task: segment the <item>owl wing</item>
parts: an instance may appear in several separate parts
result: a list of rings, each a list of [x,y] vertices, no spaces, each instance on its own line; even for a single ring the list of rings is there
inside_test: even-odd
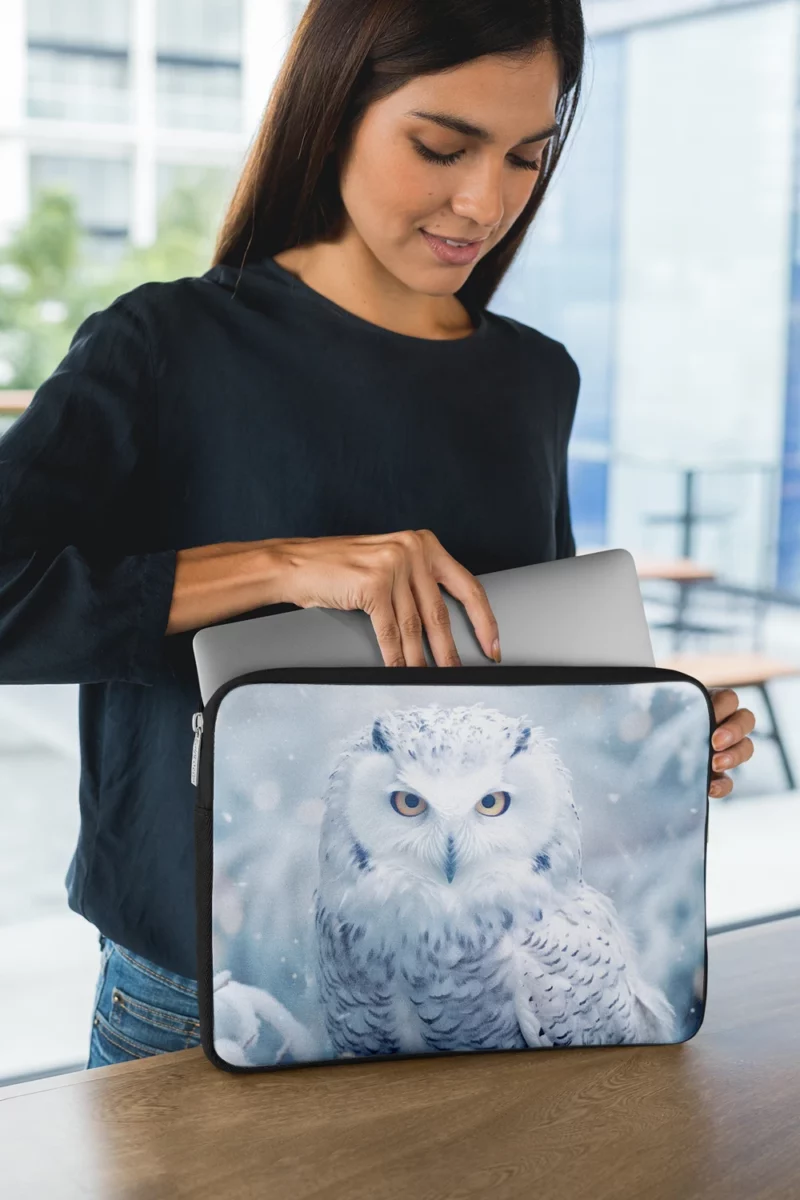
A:
[[[674,1011],[661,990],[645,982],[639,975],[634,948],[624,931],[611,901],[599,891],[585,885],[570,908],[557,908],[550,917],[532,924],[517,946],[515,956],[515,1006],[522,1033],[530,1047],[664,1042],[674,1040]]]

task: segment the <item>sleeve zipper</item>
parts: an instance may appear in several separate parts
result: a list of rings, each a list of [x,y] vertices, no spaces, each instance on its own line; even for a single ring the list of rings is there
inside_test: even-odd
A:
[[[194,739],[191,764],[191,781],[194,786],[197,786],[198,780],[199,756],[203,730],[203,716],[202,712],[193,713],[192,722],[192,728],[194,732]]]

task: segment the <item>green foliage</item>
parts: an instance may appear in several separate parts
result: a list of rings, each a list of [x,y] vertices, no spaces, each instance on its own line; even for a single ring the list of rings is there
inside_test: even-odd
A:
[[[72,332],[82,318],[86,298],[79,282],[80,243],[81,235],[75,212],[74,199],[68,194],[55,189],[42,197],[31,213],[29,220],[0,254],[0,360],[4,367],[3,383],[13,388],[33,388],[53,369],[65,352]]]
[[[103,261],[81,230],[73,195],[56,187],[38,193],[28,220],[0,250],[0,388],[35,389],[56,367],[65,354],[75,330],[87,315],[110,304],[116,297],[146,281],[163,281],[201,274],[208,269],[223,197],[218,177],[200,174],[192,186],[175,187],[160,207],[157,240],[146,248],[128,244],[114,261]]]

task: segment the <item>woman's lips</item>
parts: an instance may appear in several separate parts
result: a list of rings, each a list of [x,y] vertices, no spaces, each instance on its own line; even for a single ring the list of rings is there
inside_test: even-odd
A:
[[[480,252],[483,241],[472,242],[464,246],[451,246],[442,238],[432,234],[422,228],[420,231],[428,245],[439,260],[452,265],[463,265],[474,261]]]

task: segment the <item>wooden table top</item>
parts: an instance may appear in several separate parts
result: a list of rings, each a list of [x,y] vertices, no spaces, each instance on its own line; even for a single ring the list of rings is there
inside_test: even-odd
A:
[[[739,652],[696,655],[689,653],[665,656],[657,660],[657,666],[678,670],[697,678],[708,688],[724,687],[751,686],[782,676],[800,675],[800,662],[792,662],[759,653]]]
[[[691,582],[710,581],[716,578],[717,572],[713,568],[705,566],[691,559],[684,558],[668,559],[650,559],[635,555],[636,573],[641,580],[654,580],[661,579],[676,582]]]
[[[484,1200],[795,1200],[800,1194],[800,918],[788,918],[709,938],[708,1006],[704,1024],[694,1039],[680,1046],[567,1049],[292,1068],[258,1075],[234,1076],[211,1067],[199,1049],[0,1089],[0,1158],[3,1195],[68,1200],[250,1199],[325,1200]]]
[[[664,558],[649,557],[645,554],[631,552],[634,560],[638,577],[643,580],[667,580],[675,582],[686,583],[715,580],[717,576],[717,570],[686,557]],[[593,553],[615,548],[606,546],[582,546],[577,549],[577,555]]]

